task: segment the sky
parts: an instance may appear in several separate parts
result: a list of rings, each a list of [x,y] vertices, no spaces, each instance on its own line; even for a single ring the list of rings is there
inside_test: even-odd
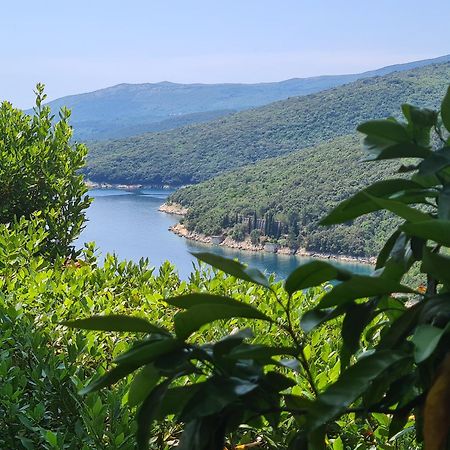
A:
[[[90,91],[121,83],[137,83],[167,81],[187,83],[250,82],[277,81],[296,77],[359,72],[393,64],[435,57],[450,53],[450,0],[442,0],[275,0],[84,0],[70,1],[0,0],[0,100],[8,100],[18,107],[24,108],[32,106],[36,82],[44,82],[49,99]]]

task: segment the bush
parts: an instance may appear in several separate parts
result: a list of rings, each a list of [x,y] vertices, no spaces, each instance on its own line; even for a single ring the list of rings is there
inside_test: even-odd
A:
[[[78,172],[84,166],[87,149],[83,144],[70,144],[72,130],[68,123],[70,112],[63,108],[59,114],[60,120],[54,124],[49,107],[41,105],[46,98],[42,85],[37,85],[35,115],[31,117],[4,101],[0,107],[0,223],[10,223],[23,217],[29,218],[36,212],[40,212],[47,234],[46,243],[43,250],[53,256],[67,256],[73,252],[72,243],[82,230],[85,219],[84,210],[89,206],[90,200],[86,194],[87,190],[82,177]]]

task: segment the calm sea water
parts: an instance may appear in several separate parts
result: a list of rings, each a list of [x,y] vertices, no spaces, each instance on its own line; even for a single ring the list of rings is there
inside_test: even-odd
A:
[[[265,253],[242,251],[215,246],[205,245],[186,240],[168,231],[169,226],[177,222],[178,218],[158,211],[158,207],[162,204],[170,193],[166,190],[145,190],[135,193],[112,189],[104,190],[93,190],[89,191],[94,200],[87,212],[88,224],[76,243],[79,248],[85,242],[95,241],[100,256],[104,256],[108,253],[115,253],[122,259],[137,261],[143,257],[148,257],[152,265],[158,266],[167,260],[175,264],[180,276],[186,279],[192,270],[195,259],[189,252],[196,251],[210,251],[228,257],[237,258],[241,261],[268,273],[275,273],[278,278],[284,278],[295,268],[299,265],[311,260],[311,258]],[[371,273],[370,265],[340,263],[338,264],[358,273]]]

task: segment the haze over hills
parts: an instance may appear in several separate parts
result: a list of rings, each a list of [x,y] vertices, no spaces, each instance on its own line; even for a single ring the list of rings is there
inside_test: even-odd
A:
[[[88,160],[87,175],[91,180],[123,183],[162,184],[180,185],[199,182],[239,167],[265,159],[281,155],[353,132],[358,124],[365,120],[399,114],[399,105],[408,102],[421,106],[437,107],[450,79],[450,63],[446,62],[361,80],[335,88],[306,96],[287,99],[254,109],[240,112],[208,123],[195,125],[161,133],[151,133],[126,139],[102,142],[91,145],[91,152]]]
[[[291,97],[306,95],[348,83],[356,80],[420,67],[434,63],[450,61],[450,55],[438,58],[396,65],[357,74],[322,76],[307,78],[296,78],[279,82],[248,84],[181,84],[168,82],[137,84],[121,84],[92,92],[64,97],[48,103],[55,110],[65,105],[72,110],[72,123],[74,127],[76,140],[95,140],[124,137],[148,132],[166,130],[185,125],[205,122],[234,112],[256,107]]]

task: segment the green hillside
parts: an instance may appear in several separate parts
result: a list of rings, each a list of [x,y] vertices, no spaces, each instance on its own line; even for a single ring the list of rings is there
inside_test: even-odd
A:
[[[312,251],[355,256],[369,256],[374,254],[393,226],[392,219],[385,215],[372,220],[359,219],[348,226],[324,227],[318,226],[318,221],[333,207],[363,187],[392,173],[394,168],[390,164],[359,162],[362,155],[358,136],[352,135],[338,138],[332,141],[298,151],[286,156],[270,159],[217,177],[200,184],[181,189],[171,196],[170,200],[188,207],[189,212],[185,220],[188,229],[210,235],[222,232],[225,226],[231,233],[242,225],[235,225],[237,214],[247,217],[268,218],[281,221],[285,229],[272,231],[272,237],[282,241],[287,238],[289,245],[298,245]]]
[[[291,98],[262,107],[230,115],[208,123],[190,126],[162,133],[153,133],[121,140],[108,141],[92,145],[87,170],[88,177],[93,180],[126,183],[161,184],[181,185],[203,181],[219,174],[256,161],[289,153],[354,131],[357,124],[365,120],[397,114],[399,104],[408,102],[421,106],[436,106],[441,98],[450,79],[450,63],[441,63],[402,72],[357,81],[340,87],[303,97]]]
[[[442,57],[389,66],[364,73],[298,78],[277,82],[248,84],[238,83],[204,84],[199,83],[187,84],[166,82],[156,83],[130,84],[125,83],[91,92],[63,97],[49,102],[53,111],[65,105],[72,110],[71,122],[74,127],[75,138],[79,140],[99,140],[125,137],[155,131],[167,130],[194,123],[200,123],[238,111],[267,104],[279,100],[294,96],[305,95],[354,81],[358,79],[404,70],[434,63],[450,61],[450,54]]]

